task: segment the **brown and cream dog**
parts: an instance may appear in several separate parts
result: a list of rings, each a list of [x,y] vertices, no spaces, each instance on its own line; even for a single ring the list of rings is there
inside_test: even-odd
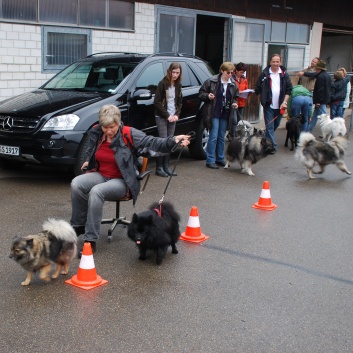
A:
[[[32,274],[38,271],[41,279],[47,282],[50,281],[50,273],[53,262],[57,264],[56,271],[52,274],[51,278],[57,278],[60,274],[67,274],[70,261],[75,257],[77,250],[77,237],[75,231],[69,223],[63,220],[49,219],[43,225],[43,230],[37,234],[14,238],[11,249],[10,258],[12,258],[27,271],[26,279],[22,282],[22,286],[26,286],[30,284],[32,278]]]

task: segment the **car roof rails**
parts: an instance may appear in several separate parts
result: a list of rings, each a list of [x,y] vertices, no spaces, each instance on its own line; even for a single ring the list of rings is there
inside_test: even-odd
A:
[[[186,53],[167,52],[159,52],[157,53],[151,54],[151,56],[169,56],[180,57],[197,58],[195,55]]]
[[[91,54],[87,56],[86,57],[86,58],[99,56],[112,55],[126,55],[143,56],[147,56],[148,54],[139,53],[125,52],[98,52],[96,53]]]
[[[205,60],[195,55],[187,53],[183,53],[167,52],[160,52],[152,54],[149,56],[165,56],[180,57],[184,57],[197,59],[202,61],[206,61]]]

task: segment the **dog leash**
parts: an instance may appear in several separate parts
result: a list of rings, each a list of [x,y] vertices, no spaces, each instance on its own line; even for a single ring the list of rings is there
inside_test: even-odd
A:
[[[265,123],[265,128],[267,128],[267,126],[275,120],[281,115],[283,114],[280,114],[276,116],[266,124]]]
[[[162,195],[162,197],[159,202],[159,206],[160,208],[159,212],[156,211],[159,215],[161,211],[161,204],[163,203],[165,195],[170,183],[175,170],[178,163],[180,159],[182,151],[182,149],[181,148],[178,157],[168,181],[164,191]],[[189,136],[189,140],[193,140],[195,138],[196,134],[194,131],[191,131],[186,135]],[[181,140],[172,148],[171,152],[175,152],[178,147],[180,146],[183,141],[184,140]]]
[[[267,126],[274,121],[281,115],[284,115],[280,113],[280,114],[276,116],[266,124],[265,125],[265,130],[267,134]]]

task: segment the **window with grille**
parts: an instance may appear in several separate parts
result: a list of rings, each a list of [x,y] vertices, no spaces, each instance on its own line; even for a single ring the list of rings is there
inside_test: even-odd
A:
[[[91,31],[82,29],[70,29],[50,27],[42,27],[43,57],[43,71],[58,71],[77,60],[87,56],[92,51],[91,44]]]

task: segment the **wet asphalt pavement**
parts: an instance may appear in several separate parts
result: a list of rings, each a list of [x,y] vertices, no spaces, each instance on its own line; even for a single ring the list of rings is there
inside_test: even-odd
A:
[[[8,257],[13,236],[31,234],[39,231],[43,221],[49,217],[70,219],[70,177],[64,172],[33,167],[14,172],[0,169],[1,253],[0,261],[1,297],[0,352],[73,353],[85,352],[154,353],[174,352],[197,353],[270,353],[314,353],[353,352],[353,236],[352,232],[353,178],[331,166],[315,180],[308,180],[306,169],[294,159],[294,153],[284,147],[285,131],[282,126],[276,133],[280,151],[253,165],[254,177],[240,174],[239,167],[234,163],[230,169],[211,170],[205,167],[205,162],[192,160],[186,151],[176,169],[178,176],[172,179],[164,199],[174,203],[181,216],[180,230],[185,231],[192,205],[198,208],[201,231],[211,238],[199,244],[178,241],[179,254],[173,255],[170,250],[161,266],[157,266],[153,257],[139,262],[136,246],[126,237],[126,229],[118,227],[111,243],[107,242],[106,233],[109,226],[103,224],[94,259],[97,273],[110,283],[88,291],[65,284],[65,280],[77,273],[80,260],[74,258],[68,275],[44,284],[36,275],[29,287],[21,287],[26,272]],[[130,202],[122,204],[122,212],[130,219],[133,212],[142,212],[150,203],[159,201],[168,180],[152,175],[145,193],[140,196],[135,209]],[[265,179],[270,182],[272,202],[279,206],[273,211],[255,210],[251,206],[258,201]],[[347,167],[353,171],[353,147],[350,143],[346,156]],[[106,218],[114,213],[113,203],[108,203],[105,209]]]

